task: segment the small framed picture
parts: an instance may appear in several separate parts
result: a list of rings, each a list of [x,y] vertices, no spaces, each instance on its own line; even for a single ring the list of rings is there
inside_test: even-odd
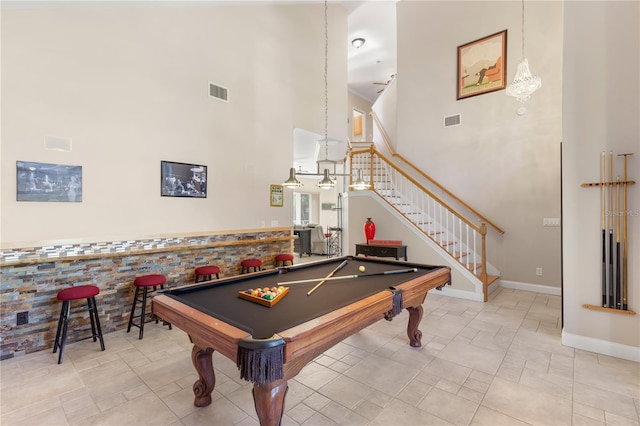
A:
[[[207,194],[207,166],[193,164],[161,161],[161,196],[206,198]]]
[[[471,42],[458,47],[457,58],[457,100],[503,89],[506,87],[506,63],[507,29],[502,31]]]
[[[283,185],[277,185],[273,184],[271,185],[270,186],[270,206],[275,207],[283,207],[283,189],[284,189]]]

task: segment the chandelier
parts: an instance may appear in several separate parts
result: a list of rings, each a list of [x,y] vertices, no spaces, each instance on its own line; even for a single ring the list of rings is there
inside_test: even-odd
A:
[[[541,78],[537,76],[533,76],[530,71],[528,61],[525,57],[524,42],[524,27],[525,16],[524,7],[524,0],[522,0],[521,14],[522,24],[522,61],[518,64],[516,74],[512,83],[506,88],[506,95],[514,97],[521,102],[526,102],[534,92],[542,86]]]

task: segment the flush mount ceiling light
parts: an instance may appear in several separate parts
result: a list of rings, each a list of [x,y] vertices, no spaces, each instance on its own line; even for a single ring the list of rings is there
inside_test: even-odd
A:
[[[526,102],[534,92],[542,86],[541,78],[531,74],[528,61],[525,57],[524,42],[524,12],[524,0],[522,0],[522,60],[518,65],[516,74],[513,81],[510,86],[507,87],[506,91],[506,95],[515,97],[519,102]]]
[[[356,38],[352,40],[352,45],[357,49],[358,49],[364,45],[366,40],[363,38]]]

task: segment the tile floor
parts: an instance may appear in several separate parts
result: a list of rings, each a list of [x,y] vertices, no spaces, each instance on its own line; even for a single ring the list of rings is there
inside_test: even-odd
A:
[[[290,383],[282,425],[638,425],[640,409],[640,364],[566,347],[560,343],[560,297],[508,289],[498,289],[487,303],[466,301],[429,293],[421,326],[423,348],[410,348],[405,333],[408,315],[404,313],[390,322],[383,320],[337,344],[303,369]],[[251,384],[240,380],[235,364],[215,352],[216,384],[211,405],[200,409],[193,405],[192,385],[197,376],[190,360],[191,344],[183,331],[148,323],[143,340],[137,340],[137,333],[116,332],[105,335],[106,352],[99,351],[99,344],[88,340],[68,345],[63,365],[57,365],[57,356],[46,351],[0,362],[1,393],[0,422],[3,426],[22,425],[258,425],[251,394]]]

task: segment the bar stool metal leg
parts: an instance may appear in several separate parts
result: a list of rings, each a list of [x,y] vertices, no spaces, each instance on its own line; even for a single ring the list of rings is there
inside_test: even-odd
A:
[[[95,343],[96,341],[97,336],[96,329],[94,315],[94,311],[92,301],[93,298],[87,298],[87,305],[89,313],[90,320],[92,333],[92,338]]]
[[[68,302],[63,302],[62,308],[59,317],[58,325],[55,340],[54,342],[53,353],[57,353],[56,352],[59,346],[59,340],[61,333],[64,319],[65,305]]]
[[[130,315],[130,316],[127,328],[127,333],[130,332],[134,317],[136,306],[136,305],[138,301],[139,292],[141,288],[140,287],[136,287],[134,295],[134,299],[131,310]]]
[[[63,323],[62,328],[62,333],[60,337],[60,342],[58,346],[60,350],[58,360],[58,364],[61,364],[63,360],[64,347],[65,347],[67,335],[68,325],[68,318],[70,314],[70,310],[71,302],[69,301],[63,301],[63,305],[62,310],[64,316],[62,320]],[[56,350],[55,344],[53,354]]]
[[[90,302],[93,306],[90,309],[90,313],[95,319],[95,324],[97,332],[97,336],[100,341],[101,350],[104,352],[105,348],[102,331],[97,308],[97,305],[94,297],[90,297]],[[96,335],[94,332],[94,341],[96,341]]]
[[[142,291],[143,291],[142,296],[141,315],[140,316],[139,339],[143,339],[143,333],[145,320],[146,310],[147,291],[147,287],[146,286]]]

